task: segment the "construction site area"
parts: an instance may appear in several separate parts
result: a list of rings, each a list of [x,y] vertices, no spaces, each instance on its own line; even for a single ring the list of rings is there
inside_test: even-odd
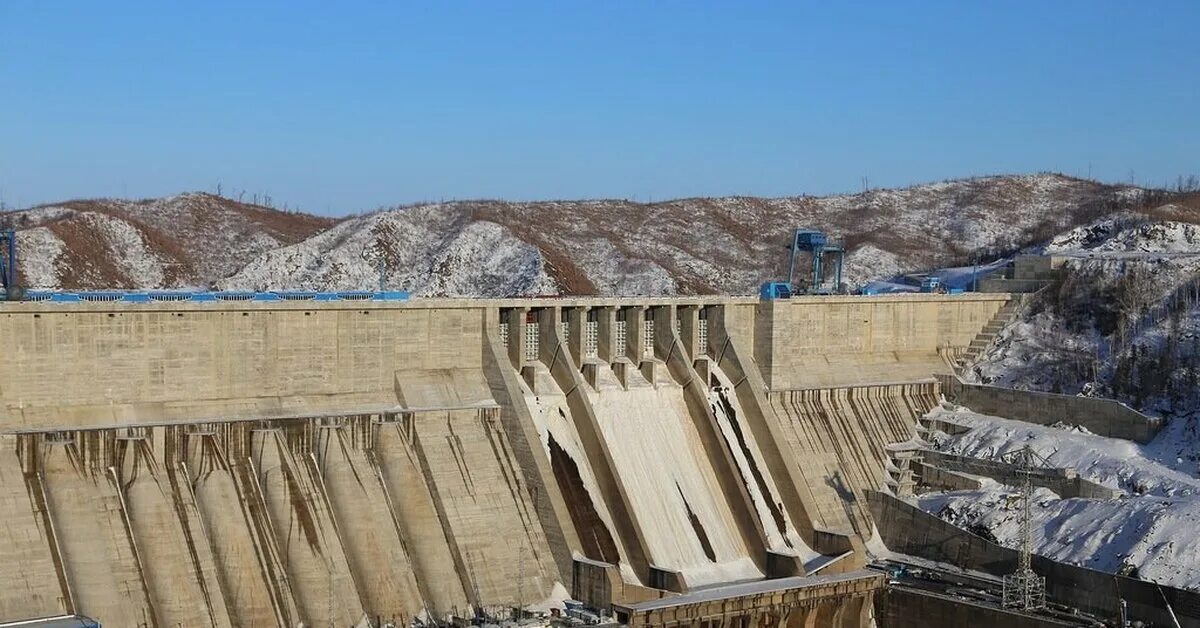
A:
[[[207,626],[383,626],[539,623],[543,625],[714,626],[1118,626],[1130,616],[1154,626],[1200,626],[1200,600],[1195,593],[1061,563],[977,537],[913,506],[905,498],[928,487],[961,487],[988,476],[1018,487],[1051,486],[1062,494],[1099,495],[1106,489],[1027,455],[982,462],[928,449],[926,435],[966,429],[937,420],[935,410],[948,399],[983,412],[1030,422],[1072,419],[1095,432],[1145,443],[1162,426],[1118,403],[967,384],[957,368],[990,341],[1024,301],[999,278],[991,291],[850,296],[820,285],[828,274],[818,267],[808,288],[795,290],[793,278],[764,286],[760,297],[417,299],[387,293],[32,294],[0,305],[0,561],[7,573],[0,591],[0,625]],[[840,257],[842,249],[798,233],[793,246]],[[1036,268],[1051,262],[1030,259],[1011,281],[1038,281]]]

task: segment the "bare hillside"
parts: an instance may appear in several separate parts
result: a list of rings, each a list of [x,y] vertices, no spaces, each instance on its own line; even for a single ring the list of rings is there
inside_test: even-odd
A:
[[[520,202],[469,201],[401,207],[341,220],[280,212],[205,194],[189,194],[149,201],[74,201],[11,213],[4,218],[21,230],[22,269],[31,287],[92,288],[218,287],[230,289],[360,289],[378,286],[382,264],[384,286],[425,295],[499,296],[541,294],[646,295],[650,294],[753,293],[759,282],[785,274],[790,232],[799,227],[823,229],[849,245],[846,281],[851,287],[873,278],[966,261],[971,251],[1001,251],[1048,240],[1056,234],[1113,213],[1143,206],[1159,194],[1130,186],[1114,186],[1052,174],[988,177],[825,197],[749,198],[694,198],[647,204],[618,200]]]
[[[178,287],[205,288],[241,269],[246,263],[265,252],[298,242],[334,224],[336,220],[304,214],[283,212],[203,193],[189,193],[166,198],[141,201],[103,200],[76,200],[0,215],[0,223],[19,229],[19,269],[24,284],[35,288],[161,288]]]
[[[305,242],[267,253],[221,284],[230,288],[347,288],[369,286],[377,275],[367,250],[379,250],[388,263],[385,283],[421,294],[502,295],[549,293],[625,295],[653,294],[752,293],[760,282],[785,273],[789,232],[798,227],[817,227],[845,240],[850,248],[846,281],[853,286],[870,278],[965,260],[969,252],[982,249],[1001,250],[1040,241],[1099,216],[1139,205],[1147,191],[1052,175],[983,178],[827,197],[751,198],[699,198],[644,204],[620,200],[520,202],[468,201],[394,209],[344,223]]]

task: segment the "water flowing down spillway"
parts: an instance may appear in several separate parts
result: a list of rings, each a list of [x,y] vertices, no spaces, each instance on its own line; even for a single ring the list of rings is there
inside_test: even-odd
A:
[[[766,470],[761,451],[745,421],[745,417],[731,381],[715,363],[711,367],[708,397],[719,427],[736,463],[766,535],[769,547],[772,551],[801,557],[806,562],[818,556],[800,537],[783,504],[773,478]]]
[[[670,381],[653,386],[633,372],[629,389],[623,389],[609,369],[600,369],[597,388],[591,395],[596,415],[655,565],[681,572],[690,586],[762,578],[743,541],[701,439],[687,408],[681,387]]]

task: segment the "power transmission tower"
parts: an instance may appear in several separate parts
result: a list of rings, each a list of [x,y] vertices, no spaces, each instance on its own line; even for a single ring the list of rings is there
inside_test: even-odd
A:
[[[1045,608],[1045,578],[1035,573],[1032,568],[1031,559],[1032,532],[1031,512],[1032,476],[1035,468],[1049,467],[1048,462],[1027,445],[1021,449],[999,456],[1001,461],[1016,465],[1021,481],[1022,508],[1021,515],[1021,546],[1017,571],[1003,577],[1002,605],[1006,608],[1014,608],[1029,611]]]

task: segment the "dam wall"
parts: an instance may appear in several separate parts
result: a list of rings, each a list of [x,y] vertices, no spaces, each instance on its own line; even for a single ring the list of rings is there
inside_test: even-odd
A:
[[[969,345],[971,341],[1009,299],[1008,295],[946,295],[856,297],[803,297],[765,302],[756,309],[754,336],[754,353],[768,387],[772,390],[842,387],[925,380],[933,373],[950,372],[942,356]]]
[[[938,377],[948,400],[968,407],[977,412],[1043,425],[1062,423],[1081,426],[1098,435],[1129,440],[1144,444],[1149,443],[1163,426],[1163,419],[1148,416],[1118,401],[1111,399],[1022,390],[965,382],[953,374],[940,374]]]
[[[802,297],[784,303],[735,298],[420,300],[408,302],[149,303],[0,304],[0,335],[10,342],[0,363],[0,498],[5,507],[1,554],[22,576],[0,595],[0,621],[73,612],[128,626],[370,625],[482,615],[502,620],[514,607],[551,603],[585,587],[613,604],[665,600],[733,582],[781,580],[851,572],[861,566],[871,517],[861,496],[884,482],[888,444],[911,439],[915,422],[938,398],[935,374],[949,371],[943,354],[964,348],[1008,296],[904,295],[872,298]]]

